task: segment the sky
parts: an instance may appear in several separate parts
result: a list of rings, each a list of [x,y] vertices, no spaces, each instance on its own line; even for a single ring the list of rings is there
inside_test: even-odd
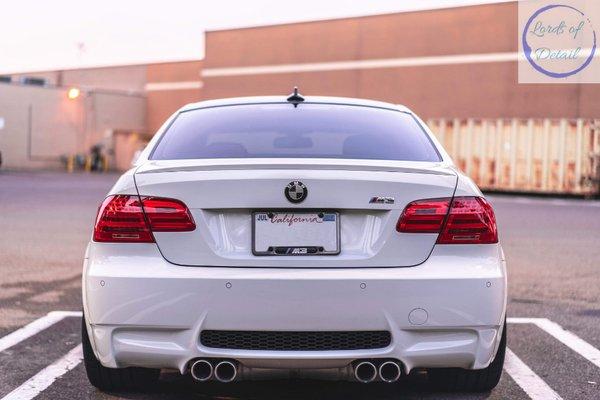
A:
[[[211,30],[376,14],[423,9],[496,2],[495,0],[325,0],[214,0],[210,1],[172,0],[165,1],[115,0],[0,0],[0,73],[21,72],[55,69],[199,59],[204,57],[204,31]]]

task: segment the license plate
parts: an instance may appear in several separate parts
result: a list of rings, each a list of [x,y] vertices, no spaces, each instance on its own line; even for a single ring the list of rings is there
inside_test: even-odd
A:
[[[292,255],[296,256],[307,255],[334,255],[340,253],[339,232],[339,213],[327,211],[318,212],[274,211],[261,211],[253,213],[253,255]]]

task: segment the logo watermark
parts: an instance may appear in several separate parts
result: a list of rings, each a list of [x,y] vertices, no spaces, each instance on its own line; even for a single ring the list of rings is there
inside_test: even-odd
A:
[[[594,22],[600,23],[600,0],[560,0],[550,1],[519,1],[519,83],[600,83],[600,63],[597,34]]]

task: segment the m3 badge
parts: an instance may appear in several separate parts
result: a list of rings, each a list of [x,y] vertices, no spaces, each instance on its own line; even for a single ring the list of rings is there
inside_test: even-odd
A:
[[[395,201],[394,197],[388,197],[378,196],[374,196],[373,198],[372,196],[369,202],[371,204],[393,204],[396,202]]]

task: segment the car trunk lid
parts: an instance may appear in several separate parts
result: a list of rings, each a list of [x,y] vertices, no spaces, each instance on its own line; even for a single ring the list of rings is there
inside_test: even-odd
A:
[[[456,186],[457,176],[453,169],[442,163],[360,160],[304,159],[219,159],[203,160],[152,161],[139,167],[135,175],[136,184],[140,195],[173,198],[183,201],[191,211],[197,226],[193,232],[155,232],[155,239],[162,254],[170,262],[181,265],[198,266],[323,268],[413,266],[425,261],[435,245],[437,234],[413,234],[397,232],[395,227],[404,207],[410,202],[418,199],[452,197]],[[337,213],[339,222],[339,254],[300,256],[292,255],[258,256],[253,253],[253,211],[272,211],[289,213],[318,212],[326,210]],[[309,190],[305,201],[295,204],[285,198],[284,189],[291,182],[300,181]],[[374,203],[370,201],[375,197],[386,199]]]

